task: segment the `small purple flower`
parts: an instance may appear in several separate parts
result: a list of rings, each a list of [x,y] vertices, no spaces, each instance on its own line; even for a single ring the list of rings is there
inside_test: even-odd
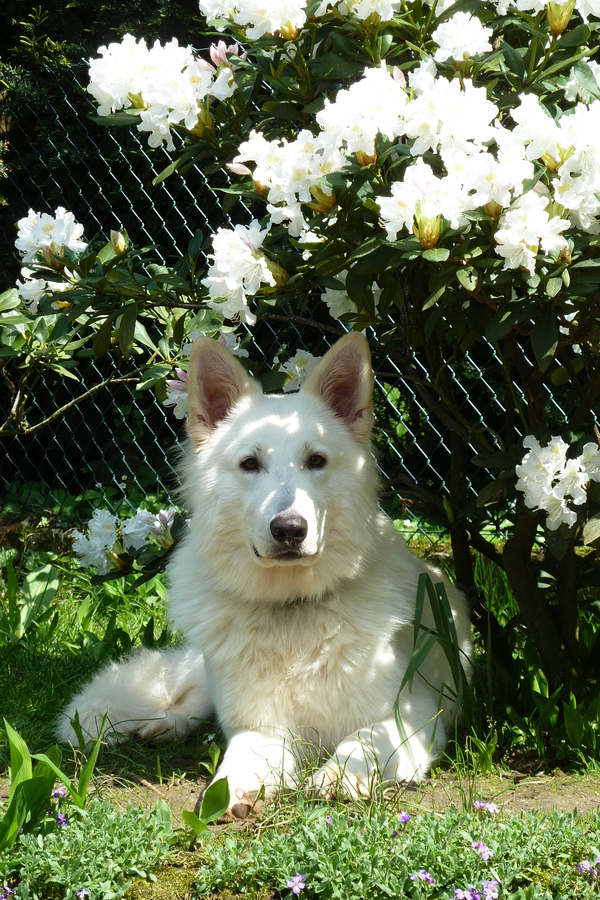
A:
[[[402,811],[399,816],[397,821],[401,824],[406,824],[411,820],[411,816],[406,811]]]
[[[483,896],[483,900],[497,900],[499,895],[498,890],[499,882],[496,880],[491,880],[487,881],[483,881],[482,884]]]
[[[493,815],[497,814],[499,811],[498,805],[492,802],[481,800],[475,800],[473,804],[474,808],[478,810],[484,810]]]
[[[76,897],[80,900],[86,900],[84,899],[90,896],[90,891],[86,888],[82,888],[81,890],[76,893]]]
[[[461,889],[455,889],[455,900],[481,900],[481,894],[473,887],[465,890]]]
[[[53,790],[51,795],[53,799],[64,798],[66,795],[66,790],[63,785],[59,785],[59,787]]]
[[[493,851],[487,847],[485,843],[481,841],[473,841],[472,844],[472,848],[478,852],[481,856],[482,860],[486,861],[493,857],[494,855]]]
[[[66,813],[58,812],[57,817],[57,824],[63,827],[65,827],[68,823],[68,816]]]
[[[326,816],[326,820],[328,824],[333,825],[334,823],[334,821],[332,817],[330,816]]]
[[[305,888],[306,884],[305,883],[306,875],[296,873],[294,877],[286,882],[286,886],[291,890],[294,895],[299,895],[301,891]]]
[[[426,882],[432,886],[435,884],[435,880],[431,874],[424,869],[421,869],[416,873],[410,876],[410,880],[413,881],[419,880],[422,882]]]
[[[597,865],[600,861],[600,856],[595,859],[595,864],[593,864],[588,860],[583,860],[577,867],[580,874],[590,874],[594,877],[598,877],[598,870]]]

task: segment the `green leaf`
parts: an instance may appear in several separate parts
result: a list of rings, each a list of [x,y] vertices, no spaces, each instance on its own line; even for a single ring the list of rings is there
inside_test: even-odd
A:
[[[32,777],[32,766],[30,753],[25,742],[4,718],[4,724],[9,742],[10,752],[10,767],[11,785],[8,802],[13,798],[17,788],[20,783]]]
[[[59,587],[59,579],[57,570],[52,564],[48,564],[29,573],[24,580],[22,587],[23,599],[20,616],[20,636],[26,633],[31,624],[37,620],[48,607],[53,599]]]
[[[135,328],[137,320],[137,303],[133,302],[127,304],[123,309],[120,320],[119,331],[119,346],[124,357],[127,358],[131,355],[131,351],[133,347],[135,334]]]
[[[517,76],[517,77],[521,82],[524,80],[526,73],[525,67],[522,55],[515,49],[508,44],[503,39],[500,42],[505,62],[510,72]]]
[[[21,304],[21,300],[16,289],[12,288],[0,294],[0,313],[19,307]]]
[[[574,64],[573,69],[578,85],[593,97],[600,100],[600,87],[593,72],[588,63],[584,60],[580,60]]]
[[[469,292],[473,292],[477,286],[479,280],[477,270],[473,267],[469,266],[467,267],[459,268],[456,273],[457,281]]]
[[[514,310],[502,309],[497,312],[492,318],[485,329],[485,336],[489,341],[494,342],[500,341],[509,334],[513,327],[519,320],[519,316]]]
[[[450,252],[448,248],[432,248],[424,251],[422,255],[425,260],[437,263],[445,262],[449,258]]]
[[[230,795],[228,783],[226,778],[220,778],[209,786],[204,794],[199,812],[199,817],[203,822],[208,823],[217,819],[225,813],[228,808],[230,800]]]
[[[544,309],[536,318],[532,329],[530,338],[533,351],[537,362],[542,372],[546,371],[553,360],[558,344],[558,328],[556,318],[551,309]]]
[[[99,329],[93,340],[92,345],[94,355],[96,358],[100,358],[108,352],[111,344],[112,330],[114,316],[109,314]]]
[[[591,30],[589,26],[585,24],[580,24],[573,29],[567,31],[560,36],[560,48],[569,47],[581,47],[586,45],[589,40],[591,34]]]
[[[208,830],[207,825],[202,821],[198,817],[194,812],[185,809],[181,811],[181,817],[183,821],[193,832],[196,835]]]
[[[594,545],[594,543],[600,540],[600,512],[589,518],[586,522],[583,529],[583,543],[589,546]]]
[[[584,724],[581,712],[563,700],[563,709],[565,725],[565,729],[571,746],[580,748],[584,731]]]

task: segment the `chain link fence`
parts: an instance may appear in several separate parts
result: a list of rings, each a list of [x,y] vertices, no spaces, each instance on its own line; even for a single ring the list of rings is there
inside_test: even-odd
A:
[[[243,212],[237,207],[224,216],[215,177],[208,181],[198,166],[153,188],[152,180],[172,159],[163,149],[148,153],[143,139],[135,129],[103,127],[89,120],[96,112],[85,91],[87,64],[61,68],[43,68],[16,76],[3,73],[5,85],[0,119],[1,137],[9,141],[10,178],[6,188],[9,205],[0,211],[3,290],[13,285],[20,272],[14,249],[15,222],[31,209],[50,212],[62,204],[84,225],[86,237],[124,227],[136,246],[154,245],[157,260],[171,264],[186,248],[197,227],[208,233]],[[107,505],[117,510],[136,494],[156,493],[172,500],[177,484],[173,464],[183,425],[158,403],[152,391],[138,392],[126,382],[115,389],[99,391],[32,435],[5,439],[0,477],[3,506],[9,514],[50,512],[64,523],[85,522],[96,505]],[[405,518],[411,514],[402,498],[414,498],[416,508],[427,512],[429,535],[438,517],[441,532],[445,518],[442,500],[450,470],[451,442],[441,403],[438,416],[423,401],[429,376],[417,354],[410,353],[410,371],[390,357],[375,358],[378,421],[377,448],[388,497],[398,497],[398,514]],[[464,420],[492,435],[508,427],[502,386],[488,374],[500,369],[491,346],[483,345],[450,373]],[[326,321],[300,325],[279,310],[279,315],[260,322],[252,332],[251,356],[270,362],[284,343],[291,354],[301,347],[320,356],[336,338]],[[73,398],[73,387],[54,375],[37,387],[29,418],[31,424],[53,415]],[[106,361],[89,359],[78,368],[79,391],[93,386],[105,377]],[[11,401],[11,380],[19,376],[16,367],[4,369],[0,403],[4,412]],[[472,497],[481,485],[469,482],[468,490]]]

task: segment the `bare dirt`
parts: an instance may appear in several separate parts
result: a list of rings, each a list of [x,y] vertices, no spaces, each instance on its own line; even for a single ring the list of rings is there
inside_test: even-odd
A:
[[[600,810],[600,773],[570,773],[557,769],[547,773],[529,765],[530,771],[520,769],[499,770],[492,774],[478,775],[467,772],[465,776],[446,771],[438,771],[420,785],[405,785],[399,791],[397,802],[410,811],[435,809],[441,811],[453,804],[460,809],[469,809],[475,799],[493,800],[507,815],[533,811],[544,812],[576,812],[582,815],[594,814]],[[153,808],[161,797],[171,808],[175,825],[181,825],[181,809],[193,810],[209,779],[199,776],[171,776],[164,779],[150,776],[146,778],[124,772],[118,775],[101,775],[95,778],[88,795],[110,800],[117,808],[124,808],[128,803],[145,808]],[[9,786],[8,779],[3,776],[0,780],[0,802],[7,800]]]

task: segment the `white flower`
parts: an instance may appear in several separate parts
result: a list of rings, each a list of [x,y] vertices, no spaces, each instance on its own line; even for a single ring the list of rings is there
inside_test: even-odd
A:
[[[80,557],[82,564],[95,566],[100,574],[106,574],[111,566],[107,552],[111,550],[117,540],[116,525],[117,519],[115,515],[106,510],[96,510],[88,524],[88,536],[76,529],[72,532],[74,537],[73,548],[76,554]]]
[[[451,176],[439,178],[434,174],[432,168],[419,157],[414,165],[409,166],[405,172],[403,182],[393,182],[391,198],[379,198],[380,215],[390,241],[395,241],[399,231],[405,228],[411,232],[415,217],[421,220],[433,220],[442,215],[456,228],[466,223],[462,215],[469,205],[468,198],[459,181]]]
[[[596,444],[589,442],[584,445],[582,455],[580,458],[580,462],[589,479],[595,481],[600,481],[600,450]]]
[[[259,132],[252,131],[248,140],[239,145],[238,152],[229,167],[236,172],[250,173],[249,169],[241,164],[249,161],[256,163],[252,175],[257,190],[268,197],[267,209],[273,224],[288,223],[289,235],[299,237],[308,227],[303,215],[302,204],[310,204],[313,208],[324,211],[336,203],[331,189],[322,180],[325,175],[343,168],[345,160],[332,141],[314,136],[309,130],[301,130],[293,142],[285,139],[269,141]]]
[[[188,373],[178,368],[175,369],[177,379],[166,379],[166,398],[162,401],[162,405],[168,407],[173,407],[173,412],[176,419],[186,419],[188,411]]]
[[[221,332],[218,338],[218,342],[228,350],[233,355],[244,358],[247,358],[249,355],[248,351],[240,346],[239,340],[237,336],[234,332]]]
[[[170,151],[174,150],[170,126],[181,123],[190,131],[197,125],[201,102],[210,94],[221,101],[231,96],[235,90],[232,67],[220,64],[215,80],[215,69],[210,63],[196,59],[190,46],[182,47],[175,38],[163,46],[157,40],[150,50],[142,39],[138,42],[130,35],[125,35],[121,43],[113,43],[99,48],[100,58],[90,59],[90,83],[87,89],[99,103],[98,112],[101,117],[134,106],[140,110],[139,131],[149,132],[149,146],[157,147],[164,143]],[[233,47],[225,47],[225,51],[236,52]]]
[[[341,289],[328,288],[322,293],[321,298],[327,305],[331,316],[335,319],[339,319],[342,315],[352,312],[356,312],[356,306],[349,297],[345,288]],[[345,285],[348,271],[344,270],[335,277]]]
[[[570,72],[569,79],[564,87],[564,91],[565,99],[574,102],[580,98],[584,104],[589,104],[592,100],[591,96],[580,84],[576,77],[574,67]],[[592,59],[587,59],[587,65],[591,70],[598,86],[600,87],[600,64]]]
[[[547,446],[542,448],[538,441],[531,435],[524,440],[524,447],[529,450],[515,469],[518,479],[516,487],[524,494],[524,501],[527,508],[544,510],[546,514],[546,525],[549,530],[557,530],[563,523],[571,527],[577,520],[577,515],[570,504],[581,505],[587,501],[587,489],[590,480],[595,474],[600,481],[600,452],[595,444],[585,444],[581,458],[566,458],[569,447],[560,437],[552,437]]]
[[[227,319],[240,320],[250,325],[257,320],[248,308],[247,299],[257,293],[262,285],[275,286],[276,282],[260,249],[269,230],[261,230],[258,220],[253,220],[249,226],[237,225],[233,230],[220,227],[213,236],[213,261],[202,283],[209,291],[210,299],[208,306],[220,310]]]
[[[522,196],[500,217],[499,224],[495,237],[497,243],[496,252],[505,259],[504,269],[525,268],[532,277],[535,273],[535,264],[540,243],[546,253],[558,253],[567,244],[561,233],[570,227],[569,220],[549,216],[546,210],[549,198],[533,190]]]
[[[493,33],[492,29],[485,27],[478,18],[464,12],[458,12],[441,24],[432,34],[432,40],[439,46],[434,56],[435,62],[443,62],[450,58],[460,61],[466,56],[473,56],[483,53],[491,52],[493,48],[489,40]]]
[[[152,513],[138,508],[135,516],[126,520],[122,526],[123,543],[126,549],[138,550],[145,545],[152,528],[155,524],[156,518]]]
[[[300,350],[285,363],[280,366],[280,371],[288,375],[288,379],[282,389],[286,392],[298,390],[306,379],[311,373],[320,360],[306,351]]]
[[[16,285],[18,293],[31,313],[36,314],[41,297],[48,292],[47,283],[46,279],[33,277],[33,271],[24,267],[21,271],[24,281],[17,280]]]
[[[88,245],[81,239],[83,232],[83,226],[76,222],[72,213],[62,207],[58,207],[53,215],[36,212],[30,208],[27,216],[18,221],[18,233],[15,245],[22,255],[23,262],[32,263],[40,250],[49,250],[55,255],[59,255],[67,249],[75,253],[83,252]]]
[[[245,28],[249,40],[256,40],[266,34],[275,34],[285,30],[291,37],[293,32],[301,29],[306,20],[306,0],[239,0],[224,2],[220,0],[200,0],[200,10],[208,19],[212,19],[221,17],[229,19]]]
[[[576,8],[584,22],[588,21],[589,16],[592,16],[596,18],[600,18],[600,0],[576,0]]]
[[[404,114],[405,122],[403,133],[414,140],[411,150],[412,155],[421,156],[429,149],[436,151],[439,147],[443,151],[461,150],[466,153],[480,152],[484,144],[494,139],[494,131],[491,124],[498,113],[498,109],[487,97],[485,88],[476,87],[468,79],[462,86],[458,80],[449,81],[444,78],[437,78],[431,83],[428,76],[422,92],[407,104]]]
[[[390,139],[402,133],[404,111],[407,101],[406,95],[401,85],[387,70],[384,61],[381,66],[365,69],[363,77],[346,89],[339,90],[333,102],[326,98],[324,108],[316,116],[317,122],[325,134],[329,135],[337,147],[345,147],[347,154],[362,153],[368,157],[373,155],[375,138],[379,132]]]

